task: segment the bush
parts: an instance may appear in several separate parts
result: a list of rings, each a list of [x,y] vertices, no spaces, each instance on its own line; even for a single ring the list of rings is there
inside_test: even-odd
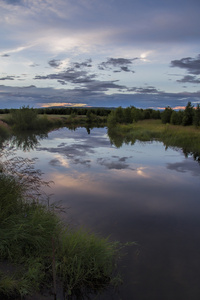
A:
[[[38,114],[37,110],[35,110],[35,109],[23,106],[22,108],[13,110],[12,109],[10,121],[11,125],[13,125],[14,129],[19,131],[36,130],[46,129],[52,126],[52,124],[45,115],[39,117]]]

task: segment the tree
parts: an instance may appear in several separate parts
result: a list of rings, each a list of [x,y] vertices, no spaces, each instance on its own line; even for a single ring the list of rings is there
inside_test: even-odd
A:
[[[171,124],[176,125],[180,125],[182,124],[183,116],[183,111],[179,110],[177,113],[177,111],[173,111],[171,115],[170,122]]]
[[[161,113],[161,117],[162,123],[167,124],[165,123],[170,123],[170,121],[173,110],[168,106],[169,107],[166,107],[164,111]]]
[[[13,110],[11,114],[11,119],[14,124],[15,128],[19,130],[29,130],[37,128],[36,126],[37,120],[38,117],[37,112],[35,109],[23,106],[19,109]]]
[[[188,102],[187,106],[185,108],[183,117],[182,124],[185,126],[192,125],[193,123],[194,109],[192,105],[191,106],[191,102]]]
[[[128,107],[124,109],[124,119],[125,123],[132,123],[133,119],[131,111],[131,109],[132,108]]]
[[[196,127],[199,126],[200,126],[200,106],[198,103],[195,111],[194,114],[193,122]]]
[[[123,123],[124,119],[124,116],[122,107],[121,106],[117,108],[116,107],[115,113],[116,121],[119,123]]]

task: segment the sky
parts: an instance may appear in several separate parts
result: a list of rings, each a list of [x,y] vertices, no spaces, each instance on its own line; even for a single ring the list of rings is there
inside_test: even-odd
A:
[[[170,0],[166,1],[154,0],[0,0],[0,108],[18,108],[24,106],[36,107],[61,106],[96,107],[121,107],[133,106],[140,108],[164,109],[168,105],[174,109],[182,109],[190,100],[195,107],[200,100],[200,0]]]

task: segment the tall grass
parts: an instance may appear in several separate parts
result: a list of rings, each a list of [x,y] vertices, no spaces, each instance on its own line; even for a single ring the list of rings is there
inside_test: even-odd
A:
[[[117,243],[112,243],[108,239],[100,238],[95,235],[81,230],[75,231],[68,227],[64,226],[57,214],[47,206],[41,204],[27,196],[30,192],[24,190],[31,185],[24,186],[17,172],[12,173],[7,166],[0,174],[0,270],[0,299],[6,296],[12,299],[39,291],[44,287],[56,294],[56,283],[61,281],[67,300],[74,295],[82,295],[83,291],[98,292],[115,280],[114,271],[116,264],[116,259],[119,249]],[[11,272],[8,270],[15,270]]]
[[[159,141],[163,142],[166,147],[177,147],[181,148],[185,154],[189,153],[193,153],[198,158],[200,154],[200,127],[189,126],[185,127],[176,125],[166,124],[162,124],[160,120],[144,120],[133,124],[123,125],[125,124],[118,124],[114,127],[108,128],[108,134],[112,143],[113,143],[118,147],[125,143],[130,143],[134,144],[136,140],[143,141],[159,140]]]

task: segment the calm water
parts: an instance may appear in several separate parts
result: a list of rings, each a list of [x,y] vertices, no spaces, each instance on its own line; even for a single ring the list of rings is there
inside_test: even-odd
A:
[[[126,249],[127,254],[120,263],[120,271],[125,282],[116,294],[106,293],[96,299],[151,300],[160,299],[193,300],[200,299],[200,165],[190,157],[185,158],[181,150],[166,149],[161,142],[137,142],[133,145],[124,145],[118,148],[111,144],[105,128],[91,130],[90,134],[83,128],[72,131],[64,128],[59,130],[49,133],[48,138],[41,140],[35,149],[24,152],[18,149],[18,155],[39,158],[35,166],[44,172],[44,178],[55,183],[48,192],[53,194],[51,201],[61,201],[62,206],[66,208],[66,214],[63,214],[63,219],[77,227],[82,226],[104,237],[110,236],[110,240],[117,240],[122,242],[137,241],[138,246],[131,246]]]

